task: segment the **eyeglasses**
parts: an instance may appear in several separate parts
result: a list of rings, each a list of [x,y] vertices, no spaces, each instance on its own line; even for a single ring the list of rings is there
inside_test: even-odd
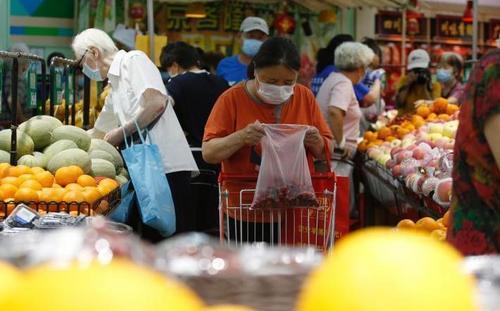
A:
[[[89,50],[90,49],[86,49],[85,51],[77,63],[78,68],[80,65],[81,67],[81,64],[85,56]]]

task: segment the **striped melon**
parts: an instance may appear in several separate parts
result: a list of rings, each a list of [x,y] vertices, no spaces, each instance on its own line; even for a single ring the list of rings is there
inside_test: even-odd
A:
[[[10,163],[10,153],[3,150],[0,150],[0,163]]]
[[[102,150],[96,150],[98,149],[89,151],[89,155],[91,159],[102,159],[108,161],[113,164],[114,160],[113,156],[107,152]],[[115,167],[116,169],[116,166]]]
[[[130,177],[128,171],[124,168],[123,168],[119,171],[119,175],[121,175],[127,178],[128,180]]]
[[[77,148],[72,148],[74,149],[69,149],[62,151],[51,158],[48,163],[47,168],[53,175],[59,168],[67,166],[74,165],[78,166],[88,175],[91,171],[91,162],[90,158],[86,152],[82,150]]]
[[[114,146],[103,140],[99,139],[93,139],[92,138],[90,147],[89,152],[91,152],[95,150],[100,150],[104,151],[108,153],[112,156],[114,160],[112,162],[116,168],[117,172],[123,167],[124,163],[120,153]]]
[[[29,167],[40,167],[45,168],[47,164],[46,156],[42,153],[36,152],[32,155],[25,155],[21,157],[18,161],[17,165],[25,165]]]
[[[116,176],[116,171],[115,167],[111,162],[101,159],[91,159],[91,171],[92,176],[98,176],[102,177],[115,178]]]
[[[86,131],[80,128],[74,126],[68,125],[64,125],[53,130],[52,134],[52,138],[51,142],[53,143],[63,139],[67,139],[72,141],[81,149],[88,152],[90,145],[91,141],[91,137],[88,135]]]
[[[125,184],[129,181],[128,178],[122,175],[117,175],[114,179],[120,183],[120,185],[124,185]]]
[[[17,160],[24,155],[28,154],[32,154],[34,150],[34,143],[31,137],[25,133],[17,129]],[[6,129],[1,131],[0,132],[0,150],[3,150],[9,152],[11,151],[11,129]]]
[[[34,142],[34,146],[36,150],[41,150],[47,146],[51,143],[51,139],[52,131],[56,128],[62,126],[62,123],[58,119],[48,116],[36,116],[20,124],[19,129],[27,134],[32,138]]]
[[[56,142],[45,148],[44,153],[47,159],[48,160],[52,159],[55,155],[65,150],[70,149],[78,148],[78,146],[73,141],[64,139]]]

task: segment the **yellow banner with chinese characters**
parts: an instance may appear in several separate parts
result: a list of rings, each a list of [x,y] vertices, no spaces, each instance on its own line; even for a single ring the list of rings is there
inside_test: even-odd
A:
[[[160,56],[162,48],[166,45],[168,40],[166,36],[155,35],[154,38],[154,63],[158,66],[160,66]],[[149,56],[150,55],[149,50],[150,45],[149,44],[149,35],[137,35],[136,38],[136,49],[139,50],[143,51],[145,53]]]

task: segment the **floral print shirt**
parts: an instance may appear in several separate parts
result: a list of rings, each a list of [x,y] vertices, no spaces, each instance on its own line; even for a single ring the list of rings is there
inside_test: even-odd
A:
[[[452,224],[448,231],[447,240],[465,255],[476,255],[494,253],[500,253],[500,170],[496,163],[489,145],[484,134],[484,127],[487,120],[500,112],[500,49],[496,49],[485,55],[475,67],[465,88],[459,119],[460,123],[456,138],[454,153],[453,186],[453,195],[451,215]]]

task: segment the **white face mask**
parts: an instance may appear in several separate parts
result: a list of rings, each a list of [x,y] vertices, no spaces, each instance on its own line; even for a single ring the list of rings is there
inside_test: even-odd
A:
[[[293,92],[295,84],[291,85],[286,85],[280,86],[266,83],[262,82],[255,75],[255,77],[258,82],[257,92],[259,96],[263,99],[265,103],[276,105],[282,104],[288,100],[292,96],[294,92]]]

